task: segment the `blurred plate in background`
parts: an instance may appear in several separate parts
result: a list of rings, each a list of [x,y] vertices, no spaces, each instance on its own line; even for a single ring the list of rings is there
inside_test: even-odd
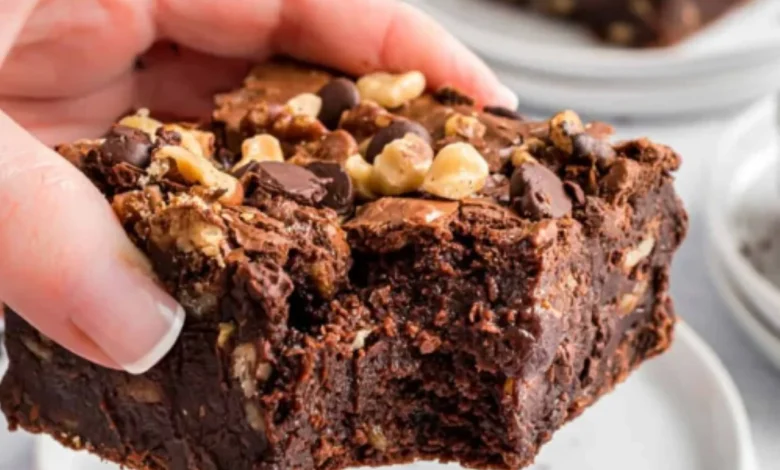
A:
[[[683,115],[699,115],[731,109],[749,104],[775,92],[780,88],[780,61],[761,64],[751,68],[736,68],[723,73],[695,77],[640,80],[562,78],[528,70],[510,68],[488,61],[501,80],[518,95],[521,109],[541,110],[550,113],[565,109],[573,109],[581,113],[609,120],[622,117],[649,118],[679,117]]]
[[[713,159],[707,197],[708,249],[707,258],[710,262],[711,276],[738,323],[764,354],[780,368],[780,140],[776,117],[761,108],[755,108],[740,116],[720,142],[718,155]]]
[[[612,78],[645,78],[709,73],[765,62],[770,59],[780,60],[780,3],[775,0],[756,0],[739,8],[701,32],[676,46],[668,48],[636,49],[619,48],[601,43],[587,31],[571,23],[538,15],[504,0],[412,0],[414,4],[431,14],[460,39],[485,57],[511,67],[521,67],[569,77]]]
[[[675,47],[652,49],[621,49],[597,41],[586,31],[571,23],[543,17],[506,2],[497,0],[413,0],[417,5],[443,23],[449,30],[486,59],[503,81],[519,95],[521,107],[552,112],[563,109],[575,109],[579,112],[602,118],[627,117],[660,117],[701,114],[742,106],[780,90],[780,0],[758,0],[747,4],[697,35]]]

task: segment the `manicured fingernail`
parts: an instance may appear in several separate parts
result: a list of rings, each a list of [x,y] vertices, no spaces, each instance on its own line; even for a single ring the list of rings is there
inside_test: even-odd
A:
[[[505,106],[513,110],[516,110],[519,104],[519,99],[517,95],[514,91],[504,84],[500,84],[499,91],[499,95],[501,99]]]
[[[128,266],[126,262],[118,261],[107,264],[104,272],[93,278],[92,295],[79,302],[80,308],[71,313],[71,321],[93,341],[113,360],[126,371],[133,374],[143,374],[160,361],[174,345],[183,327],[185,316],[183,308],[151,279],[145,269]]]

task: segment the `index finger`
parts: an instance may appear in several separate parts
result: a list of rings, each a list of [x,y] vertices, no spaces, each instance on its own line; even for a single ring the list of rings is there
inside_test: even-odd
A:
[[[191,47],[218,55],[253,58],[262,58],[274,53],[286,54],[302,60],[318,63],[356,75],[379,70],[396,71],[420,70],[426,77],[431,86],[452,85],[473,96],[482,104],[493,104],[516,108],[518,98],[502,84],[485,64],[432,19],[410,5],[392,0],[273,0],[258,2],[231,0],[216,2],[209,0],[163,0],[157,12],[157,21],[163,35]],[[223,32],[219,34],[203,34],[204,31]]]

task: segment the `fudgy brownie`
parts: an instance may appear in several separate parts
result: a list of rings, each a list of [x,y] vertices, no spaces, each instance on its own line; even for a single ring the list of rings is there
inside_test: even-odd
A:
[[[58,347],[9,310],[7,317],[10,369],[0,387],[0,403],[12,427],[49,433],[71,448],[86,449],[131,468],[161,470],[335,469],[430,459],[459,462],[467,466],[518,469],[531,463],[543,443],[644,361],[664,351],[670,345],[675,318],[668,292],[670,260],[686,231],[687,217],[674,191],[672,174],[681,160],[670,148],[641,139],[612,145],[607,124],[584,124],[569,110],[545,122],[527,121],[509,109],[476,106],[472,99],[448,87],[428,94],[422,74],[372,74],[355,81],[296,64],[275,62],[256,68],[239,90],[218,96],[211,125],[160,124],[143,112],[123,118],[103,139],[81,141],[57,148],[103,191],[132,240],[150,257],[162,283],[184,306],[188,315],[181,338],[165,359],[146,374],[135,376],[98,367]]]
[[[608,42],[624,46],[640,47],[672,45],[698,31],[719,18],[738,5],[750,0],[511,0],[517,1],[544,13],[572,19],[588,26],[600,37]]]

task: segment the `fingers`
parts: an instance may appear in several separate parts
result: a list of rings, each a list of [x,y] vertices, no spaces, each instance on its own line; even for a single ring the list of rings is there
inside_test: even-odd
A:
[[[0,298],[44,334],[73,352],[100,364],[134,373],[144,372],[165,355],[176,340],[184,320],[183,309],[154,283],[147,261],[126,237],[103,197],[75,168],[27,134],[9,118],[0,112],[0,225]]]
[[[3,63],[4,59],[11,48],[16,38],[38,2],[38,0],[18,0],[14,2],[6,2],[0,3],[0,16],[3,20],[3,26],[0,30],[0,67]]]
[[[319,63],[357,75],[382,69],[394,71],[419,70],[425,74],[431,86],[453,85],[474,96],[483,104],[497,104],[514,108],[518,104],[515,95],[500,84],[495,75],[473,54],[430,18],[409,5],[391,0],[269,0],[261,2],[242,0],[228,0],[217,2],[209,0],[162,0],[157,13],[157,22],[163,34],[194,48],[216,54],[261,59],[273,53],[283,53],[308,61]],[[203,31],[223,32],[203,35]]]

